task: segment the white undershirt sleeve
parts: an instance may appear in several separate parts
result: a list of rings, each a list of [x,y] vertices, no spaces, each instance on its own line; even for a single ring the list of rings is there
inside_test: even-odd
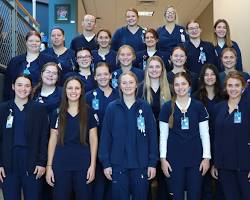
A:
[[[159,123],[160,133],[160,143],[159,147],[160,153],[160,158],[166,158],[167,152],[167,143],[169,132],[169,124],[165,122],[160,121]]]
[[[203,158],[206,158],[211,159],[210,141],[209,131],[208,120],[201,122],[199,122],[199,126],[200,136],[202,144],[203,152]]]

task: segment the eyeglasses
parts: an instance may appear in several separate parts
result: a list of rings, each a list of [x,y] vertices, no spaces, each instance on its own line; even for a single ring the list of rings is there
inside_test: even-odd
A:
[[[166,14],[169,15],[175,15],[175,12],[173,11],[167,11]]]
[[[188,27],[188,30],[192,31],[196,30],[195,31],[200,29],[200,27],[196,26],[198,27]]]
[[[45,73],[47,75],[57,76],[59,74],[57,72],[48,70],[46,70],[42,73]]]
[[[90,54],[89,56],[77,56],[77,59],[81,59],[83,60],[86,59],[84,60],[89,59],[91,58]]]

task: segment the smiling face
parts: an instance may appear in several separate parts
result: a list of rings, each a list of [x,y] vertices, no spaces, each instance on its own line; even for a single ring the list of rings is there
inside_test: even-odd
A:
[[[131,12],[130,10],[126,12],[126,21],[128,26],[136,26],[138,22],[138,17],[136,13],[132,11]]]
[[[187,27],[187,31],[189,35],[189,36],[191,39],[195,39],[200,38],[201,32],[202,31],[198,23],[196,22],[192,22],[190,23],[189,23]]]
[[[225,38],[227,31],[227,27],[225,23],[224,22],[220,22],[220,24],[219,22],[215,28],[215,32],[218,38]]]
[[[216,76],[213,70],[212,70],[208,68],[209,69],[206,69],[204,76],[204,81],[205,85],[210,86],[214,86],[216,82]]]
[[[33,53],[38,53],[40,51],[41,41],[39,37],[35,35],[30,35],[32,36],[29,36],[26,42],[27,51]]]
[[[64,43],[65,39],[64,35],[60,29],[53,29],[51,32],[51,41],[53,46],[56,47],[64,46]]]
[[[236,62],[236,58],[235,54],[231,51],[225,51],[222,56],[221,59],[222,63],[226,70],[227,69],[229,70],[235,68]]]
[[[133,51],[129,48],[125,46],[126,47],[121,47],[118,51],[118,59],[121,65],[121,66],[125,67],[129,67],[133,65],[132,64],[134,57]]]
[[[89,68],[91,64],[92,60],[92,58],[91,53],[87,50],[81,50],[77,52],[77,62],[79,66],[80,70],[81,68],[84,69]]]
[[[128,96],[126,97],[130,96],[135,97],[136,93],[137,85],[136,79],[132,76],[128,74],[124,75],[123,74],[120,78],[120,89],[122,92],[123,96]]]
[[[184,67],[185,61],[186,63],[187,57],[185,51],[181,50],[183,49],[176,48],[178,49],[175,49],[170,57],[171,61],[172,62],[174,67],[178,67],[180,68]]]
[[[226,90],[228,95],[230,99],[236,99],[240,97],[243,89],[243,85],[241,81],[241,80],[234,78],[229,78],[226,83]]]
[[[57,67],[53,65],[48,65],[50,66],[47,66],[41,74],[41,78],[44,85],[51,86],[55,86],[58,79],[58,71]]]
[[[160,62],[156,60],[152,60],[148,65],[148,76],[152,79],[159,79],[163,70],[163,67]]]
[[[95,73],[95,77],[94,77],[97,82],[99,87],[105,88],[105,87],[109,86],[109,83],[112,77],[112,75],[111,75],[107,66],[98,66],[96,69]]]
[[[154,33],[148,32],[145,34],[145,42],[146,46],[150,48],[155,47],[156,47],[156,44],[158,41],[153,34]]]
[[[176,11],[173,7],[169,7],[166,11],[165,13],[165,17],[166,21],[170,23],[175,21],[176,19]]]
[[[179,76],[175,78],[174,81],[174,86],[173,84],[175,95],[176,93],[177,97],[183,97],[188,96],[190,88],[190,86],[188,82],[185,78],[186,77],[180,76]]]
[[[82,93],[81,83],[77,80],[73,80],[75,79],[71,80],[67,83],[66,88],[66,95],[69,103],[70,102],[75,102],[79,101],[80,98]]]
[[[100,47],[105,48],[106,48],[110,45],[111,39],[107,32],[103,31],[102,31],[98,34],[97,39],[97,41]]]
[[[27,100],[31,92],[32,88],[31,82],[28,78],[24,77],[18,77],[15,82],[12,86],[13,91],[14,89],[15,95],[15,99],[26,100]]]

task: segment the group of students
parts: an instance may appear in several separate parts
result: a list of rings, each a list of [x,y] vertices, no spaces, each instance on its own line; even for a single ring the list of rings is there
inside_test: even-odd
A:
[[[237,43],[231,41],[228,23],[224,20],[218,20],[214,25],[216,41],[213,45],[200,39],[201,29],[196,21],[190,21],[185,28],[175,24],[176,12],[173,6],[168,6],[164,14],[167,23],[157,30],[151,29],[145,30],[138,25],[138,12],[134,9],[127,9],[126,14],[127,26],[118,29],[112,38],[110,31],[103,29],[95,35],[93,31],[95,24],[95,16],[85,15],[83,22],[83,34],[73,39],[69,50],[64,45],[64,31],[58,26],[51,31],[52,47],[40,53],[41,35],[31,30],[26,37],[27,52],[12,59],[6,70],[4,93],[5,102],[0,104],[0,176],[4,199],[8,200],[21,199],[21,188],[25,199],[50,199],[50,189],[45,187],[44,180],[53,188],[53,200],[88,199],[99,200],[103,199],[146,200],[151,198],[150,183],[157,181],[157,199],[166,199],[183,200],[186,192],[188,200],[213,199],[238,200],[250,200],[250,126],[248,122],[250,118],[250,90],[247,86],[248,74],[242,71],[240,51]]]

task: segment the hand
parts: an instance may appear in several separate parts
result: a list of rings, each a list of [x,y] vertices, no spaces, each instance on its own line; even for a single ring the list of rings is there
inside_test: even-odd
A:
[[[209,159],[205,158],[201,161],[200,165],[199,170],[200,171],[202,172],[202,176],[204,176],[208,170],[210,166],[210,162]]]
[[[6,178],[4,167],[0,167],[0,181],[3,183],[5,176]]]
[[[42,178],[41,177],[41,175],[42,177],[45,172],[45,167],[40,166],[36,166],[35,170],[34,170],[33,174],[36,174],[36,179]]]
[[[153,179],[156,175],[156,168],[150,167],[148,167],[147,172],[148,180],[149,180]]]
[[[216,169],[213,165],[210,172],[213,178],[218,179],[218,172],[217,167]]]
[[[104,169],[104,173],[107,179],[111,181],[112,181],[112,169],[113,168],[109,167]]]
[[[87,182],[86,183],[88,184],[92,182],[95,178],[95,166],[91,165],[88,169],[87,173],[87,177],[85,178],[87,178]]]
[[[169,178],[170,176],[170,172],[172,172],[172,169],[168,161],[164,158],[162,159],[161,160],[161,167],[163,172],[165,176]]]
[[[46,181],[50,186],[54,187],[55,180],[53,170],[51,166],[47,166],[46,169]]]

